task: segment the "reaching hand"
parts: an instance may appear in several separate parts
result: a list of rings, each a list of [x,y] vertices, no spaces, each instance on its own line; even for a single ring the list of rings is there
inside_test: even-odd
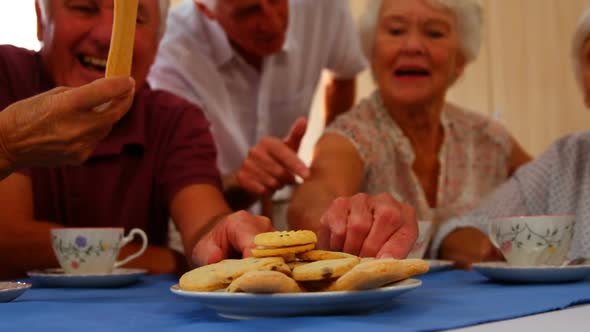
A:
[[[321,218],[320,223],[318,246],[323,249],[348,252],[359,256],[384,258],[386,257],[405,258],[412,248],[418,236],[418,228],[414,209],[408,205],[398,202],[390,194],[383,194],[372,196],[362,193],[351,197],[339,198],[335,200]]]
[[[257,216],[245,211],[240,211],[229,215],[224,218],[206,235],[197,243],[192,253],[193,263],[199,266],[215,263],[233,256],[236,254],[241,258],[251,256],[251,250],[254,246],[253,240],[257,234],[274,230],[269,219],[265,217]]]
[[[288,135],[282,140],[275,137],[264,137],[256,146],[252,147],[237,174],[237,180],[241,187],[249,192],[260,195],[271,193],[287,184],[291,184],[295,183],[295,175],[305,178],[309,177],[309,169],[297,155],[297,151],[307,128],[307,122],[304,118],[300,118],[293,125]]]
[[[39,166],[54,166],[64,164],[79,164],[85,161],[93,151],[97,143],[108,135],[112,127],[128,110],[132,103],[134,92],[134,81],[129,78],[100,79],[78,88],[56,88],[42,94],[15,103],[6,108],[0,115],[0,153],[12,164],[13,168]]]
[[[441,245],[440,250],[440,257],[455,261],[456,267],[464,269],[470,269],[473,263],[485,261],[499,261],[503,260],[503,256],[500,250],[494,246],[486,235],[478,229],[473,227],[466,227],[457,229],[446,236]]]

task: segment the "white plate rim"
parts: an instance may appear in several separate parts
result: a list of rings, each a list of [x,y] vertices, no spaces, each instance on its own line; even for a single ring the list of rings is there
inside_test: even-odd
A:
[[[10,302],[21,296],[24,293],[30,288],[32,287],[32,284],[27,282],[13,281],[1,281],[0,284],[0,299],[0,303],[5,303]]]
[[[0,293],[5,292],[10,292],[19,290],[28,289],[32,287],[32,284],[27,282],[13,281],[0,281]],[[3,286],[8,283],[8,287]]]
[[[301,293],[263,294],[235,293],[227,293],[223,291],[201,292],[182,291],[177,284],[171,286],[170,291],[178,296],[187,297],[214,311],[220,316],[233,319],[250,319],[307,315],[343,313],[353,312],[358,313],[369,312],[387,304],[395,298],[422,285],[422,281],[417,279],[406,279],[381,288],[358,291],[315,292]]]
[[[287,300],[291,298],[296,299],[312,299],[344,296],[354,294],[361,294],[380,293],[413,289],[422,285],[422,280],[410,278],[392,284],[388,286],[373,289],[358,291],[343,291],[321,292],[282,293],[268,294],[234,293],[231,293],[220,291],[200,292],[181,290],[178,284],[170,285],[170,291],[176,294],[184,297],[222,299],[227,298],[234,298],[238,297],[242,299],[276,299]]]
[[[454,264],[455,262],[451,260],[435,259],[424,259],[424,261],[425,261],[430,265],[434,264],[436,266],[450,266]]]
[[[426,273],[433,273],[440,272],[445,270],[450,269],[454,266],[455,262],[450,260],[432,259],[423,259],[428,263],[429,267],[429,271]]]

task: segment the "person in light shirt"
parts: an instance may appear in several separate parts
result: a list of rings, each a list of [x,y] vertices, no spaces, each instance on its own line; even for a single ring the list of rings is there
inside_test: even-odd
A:
[[[370,0],[361,21],[361,34],[366,55],[370,59],[372,72],[377,88],[374,93],[328,126],[316,146],[309,179],[295,190],[289,210],[289,225],[294,228],[318,230],[321,247],[367,256],[393,255],[398,258],[406,256],[408,248],[400,245],[402,239],[413,236],[412,219],[431,221],[435,228],[475,206],[481,198],[503,182],[529,158],[506,129],[492,119],[447,102],[446,95],[449,88],[460,78],[468,64],[476,59],[480,47],[482,16],[480,5],[474,0]]]
[[[149,246],[143,255],[129,263],[130,267],[147,269],[149,273],[182,273],[189,267],[220,261],[225,258],[249,255],[256,234],[274,229],[269,220],[243,211],[232,213],[221,192],[221,181],[216,164],[216,151],[206,118],[196,106],[168,92],[153,90],[145,80],[156,54],[160,38],[164,31],[168,0],[139,0],[131,73],[135,86],[131,109],[112,126],[107,136],[95,145],[92,132],[86,132],[88,138],[75,141],[75,148],[91,152],[83,164],[54,167],[50,164],[17,170],[0,182],[0,279],[23,276],[27,270],[57,267],[58,263],[51,248],[50,229],[62,227],[107,227],[140,228],[148,234]],[[14,116],[11,104],[39,94],[79,87],[104,77],[112,30],[114,0],[37,0],[38,36],[43,45],[39,53],[8,45],[0,45],[0,108],[9,113],[0,116]],[[167,247],[168,216],[173,217],[182,237],[186,255],[181,255]],[[133,243],[124,247],[120,255],[124,257],[136,251],[139,244]],[[21,147],[13,144],[4,147],[10,155],[15,155]],[[32,146],[39,147],[43,142],[33,142]],[[78,129],[84,135],[84,126]],[[110,112],[98,114],[108,116]]]
[[[451,221],[441,228],[433,243],[432,254],[457,261],[462,267],[468,267],[474,262],[501,260],[501,255],[487,237],[489,220],[496,217],[526,215],[550,215],[575,214],[574,234],[568,255],[568,259],[583,257],[590,257],[590,168],[590,130],[568,135],[556,141],[537,159],[518,170],[513,177],[484,200],[475,210]],[[590,8],[584,12],[579,21],[574,35],[571,50],[574,75],[581,89],[586,107],[590,108]]]
[[[224,191],[233,208],[245,208],[262,197],[268,197],[286,184],[294,184],[294,175],[308,178],[309,170],[296,154],[306,129],[306,117],[323,68],[329,70],[331,75],[327,90],[325,119],[328,123],[338,114],[348,110],[354,101],[356,75],[365,68],[366,64],[346,1],[288,0],[185,0],[171,10],[167,30],[148,80],[153,86],[181,96],[202,108],[212,125],[212,132],[218,148],[218,164],[222,173]]]

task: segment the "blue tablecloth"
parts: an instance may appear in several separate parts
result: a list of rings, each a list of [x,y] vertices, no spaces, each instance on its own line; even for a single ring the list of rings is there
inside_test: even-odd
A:
[[[0,304],[0,331],[75,331],[80,332],[103,331],[178,331],[205,332],[234,330],[279,332],[288,331],[385,331],[389,332],[406,331],[431,331],[468,326],[480,323],[506,319],[564,308],[572,305],[590,302],[590,281],[550,285],[506,285],[493,283],[473,272],[450,271],[422,276],[423,286],[400,296],[386,310],[364,315],[301,317],[249,320],[232,320],[221,318],[212,311],[189,299],[176,296],[169,291],[169,287],[178,281],[171,276],[145,276],[140,283],[130,287],[113,289],[68,289],[32,288],[14,302]]]

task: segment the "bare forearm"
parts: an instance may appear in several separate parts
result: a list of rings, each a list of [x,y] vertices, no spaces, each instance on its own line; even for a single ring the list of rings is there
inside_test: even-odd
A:
[[[5,278],[23,277],[28,270],[58,267],[59,264],[53,252],[51,241],[50,230],[54,228],[64,227],[54,223],[38,221],[29,221],[27,222],[19,222],[5,225],[0,236],[0,260],[3,266],[0,270],[0,279]],[[187,269],[187,265],[183,256],[167,248],[153,246],[149,246],[142,255],[125,266],[147,269],[149,273],[181,273]],[[126,246],[121,250],[120,259],[125,257],[139,250],[139,244],[132,243]]]
[[[320,228],[320,221],[325,212],[329,209],[333,201],[339,197],[345,197],[356,194],[360,188],[363,176],[363,164],[358,155],[354,146],[345,138],[337,134],[323,134],[316,145],[314,156],[314,160],[310,169],[312,175],[306,181],[297,188],[292,197],[288,213],[289,226],[293,229],[308,229],[316,231]]]
[[[12,164],[5,158],[0,154],[0,181],[12,173],[13,169],[12,168]]]
[[[146,269],[150,274],[173,274],[180,275],[188,270],[188,265],[184,255],[168,248],[156,246],[149,246],[142,255],[126,264],[125,267],[138,268]],[[131,243],[122,248],[118,259],[120,260],[138,251],[140,248],[140,244]]]
[[[0,278],[23,277],[28,270],[55,267],[59,266],[54,254],[51,243],[50,232],[51,228],[61,227],[60,225],[47,222],[30,221],[25,223],[21,222],[6,223],[2,225],[2,231],[0,235],[0,261],[2,261],[2,269],[0,269]]]
[[[356,90],[356,83],[355,79],[345,80],[339,80],[333,79],[326,85],[325,102],[325,124],[328,125],[339,115],[349,110],[354,105]]]
[[[487,236],[478,229],[473,227],[466,227],[457,229],[449,234],[442,243],[439,252],[439,256],[443,259],[455,261],[458,267],[465,268],[469,268],[472,263],[484,260],[493,253],[493,249],[487,238]]]
[[[288,221],[290,229],[305,229],[317,232],[320,225],[320,220],[323,214],[328,208],[332,202],[338,195],[330,191],[318,184],[312,183],[307,183],[299,186],[293,194],[288,211]]]
[[[258,200],[261,198],[259,196],[248,192],[241,187],[238,182],[236,178],[234,172],[230,174],[226,174],[222,176],[222,181],[224,196],[232,211],[236,211],[240,210],[247,209]]]
[[[0,123],[0,181],[12,173],[13,169],[12,170],[13,166],[9,158],[8,152],[6,152],[6,147],[4,146],[3,139],[4,135],[2,132],[4,126]],[[0,116],[0,121],[4,118]]]

